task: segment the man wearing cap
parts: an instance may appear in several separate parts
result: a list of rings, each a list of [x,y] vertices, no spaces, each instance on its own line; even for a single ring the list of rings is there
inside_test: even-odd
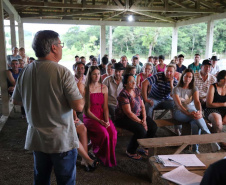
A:
[[[138,58],[139,64],[142,68],[143,67],[143,63],[140,61],[140,57],[139,54],[136,54],[137,58]]]
[[[105,74],[106,72],[106,65],[108,64],[108,60],[107,56],[104,56],[102,59],[102,61],[100,65],[98,66],[100,70],[101,75]]]
[[[206,98],[208,89],[210,85],[216,82],[216,77],[212,75],[209,73],[211,68],[211,61],[208,59],[204,60],[203,60],[200,71],[195,73],[194,75],[195,85],[198,88],[199,92],[199,97],[203,110],[206,106]]]
[[[132,66],[135,66],[136,68],[136,74],[138,74],[142,72],[142,68],[139,64],[139,60],[137,56],[136,55],[132,57]]]
[[[114,67],[115,71],[114,75],[108,77],[104,79],[103,84],[105,84],[108,88],[108,101],[109,113],[111,117],[112,121],[114,121],[115,117],[115,111],[117,104],[117,97],[123,88],[122,77],[123,72],[125,68],[123,66],[121,63],[115,63]]]
[[[195,60],[194,58],[195,61],[191,64],[188,66],[188,68],[193,70],[194,72],[195,73],[200,71],[198,70],[200,70],[202,65],[199,63],[201,59],[200,55],[199,54],[195,54]]]
[[[217,61],[221,59],[216,58],[218,57],[216,56],[212,56],[211,60],[210,58],[212,66],[211,67],[210,74],[214,75],[215,77],[219,72],[220,70],[218,64],[217,66]]]
[[[177,72],[182,73],[186,68],[187,67],[182,64],[184,60],[184,57],[181,53],[178,57],[178,64],[176,64],[177,69],[176,70]]]

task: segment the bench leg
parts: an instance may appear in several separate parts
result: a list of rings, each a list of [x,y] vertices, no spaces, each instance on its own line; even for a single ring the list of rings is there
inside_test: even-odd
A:
[[[182,151],[189,145],[185,143],[179,147],[174,154],[178,154],[182,152]]]
[[[149,148],[148,151],[148,155],[149,157],[154,156],[157,154],[157,148]]]

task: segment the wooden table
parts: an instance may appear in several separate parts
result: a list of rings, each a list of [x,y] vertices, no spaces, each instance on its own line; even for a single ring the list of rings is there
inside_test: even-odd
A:
[[[177,167],[164,167],[162,164],[156,163],[156,161],[154,157],[150,157],[149,159],[148,170],[148,174],[153,185],[158,184],[158,185],[175,184],[171,182],[160,177],[163,175],[163,174],[168,172],[176,168]],[[203,176],[205,171],[209,166],[211,164],[219,160],[224,158],[226,156],[226,152],[222,152],[224,153],[212,153],[196,154],[196,156],[207,166],[203,167],[186,167],[190,172],[195,173],[199,175]]]

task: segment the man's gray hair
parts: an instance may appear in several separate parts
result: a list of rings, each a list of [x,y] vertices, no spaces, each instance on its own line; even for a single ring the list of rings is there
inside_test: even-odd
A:
[[[43,31],[38,31],[35,35],[34,39],[33,40],[32,47],[35,53],[36,57],[45,57],[50,53],[52,45],[55,44],[57,44],[59,36],[59,34],[58,33],[51,30],[41,30]]]

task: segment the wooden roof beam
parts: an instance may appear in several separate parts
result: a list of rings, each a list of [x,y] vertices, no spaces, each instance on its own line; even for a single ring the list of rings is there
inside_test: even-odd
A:
[[[188,8],[186,6],[181,3],[181,1],[177,0],[170,0],[170,1],[179,6],[183,8]]]
[[[169,22],[175,22],[173,19],[162,16],[156,13],[142,12],[134,11],[130,11],[136,13],[137,14],[149,17],[161,20]]]
[[[112,15],[108,17],[103,19],[103,20],[107,20],[115,17],[125,12],[126,11],[121,11],[123,12],[115,13]]]
[[[15,18],[15,19],[19,24],[21,22],[20,17],[17,11],[16,10],[9,1],[10,0],[3,0],[3,9],[9,14],[13,14]]]

